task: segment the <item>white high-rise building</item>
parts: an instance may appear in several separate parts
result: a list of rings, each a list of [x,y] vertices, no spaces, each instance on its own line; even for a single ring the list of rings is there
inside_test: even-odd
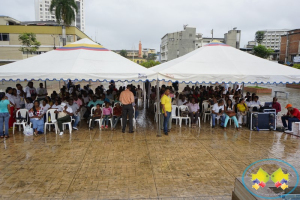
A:
[[[282,35],[286,35],[288,30],[290,29],[268,29],[266,30],[259,30],[264,32],[264,39],[261,44],[268,48],[275,50],[280,50],[281,38]]]
[[[51,2],[53,0],[35,0],[35,17],[36,21],[56,21],[56,19],[55,14],[50,12],[50,8]],[[84,32],[85,28],[85,19],[84,4],[84,0],[75,0],[76,3],[78,8],[78,12],[76,13],[76,17],[75,21],[72,25],[76,26],[79,29]]]

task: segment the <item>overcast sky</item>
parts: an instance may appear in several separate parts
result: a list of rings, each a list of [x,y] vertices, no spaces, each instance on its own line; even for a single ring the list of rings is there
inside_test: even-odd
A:
[[[291,29],[300,28],[299,17],[300,0],[153,0],[149,1],[143,0],[85,0],[86,34],[94,39],[97,34],[97,41],[109,49],[133,49],[133,45],[137,51],[139,39],[141,40],[144,48],[154,48],[159,51],[161,38],[167,33],[169,33],[183,30],[184,23],[197,28],[197,33],[202,33],[204,37],[211,37],[210,30],[214,28],[214,37],[224,37],[224,33],[236,26],[241,32],[241,48],[249,41],[254,39],[254,35],[257,30],[268,29],[281,29],[286,28]],[[34,7],[34,0],[0,0],[0,15],[7,15],[21,21],[26,21],[35,20]]]

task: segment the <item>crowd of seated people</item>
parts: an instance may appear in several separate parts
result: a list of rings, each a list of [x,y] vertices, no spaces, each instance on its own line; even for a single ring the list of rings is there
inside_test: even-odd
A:
[[[216,119],[218,119],[221,127],[226,128],[229,120],[231,119],[237,129],[247,124],[247,111],[258,111],[262,105],[258,97],[255,93],[251,94],[247,91],[246,96],[242,96],[242,92],[238,85],[234,90],[230,87],[225,87],[221,85],[217,86],[193,86],[191,87],[188,85],[184,88],[182,92],[178,92],[178,86],[175,91],[175,89],[174,84],[170,86],[161,85],[160,92],[161,97],[165,92],[167,88],[171,91],[169,96],[172,100],[172,105],[180,106],[185,105],[188,107],[188,110],[180,112],[176,111],[177,114],[180,115],[190,116],[191,120],[191,125],[196,126],[198,118],[203,112],[209,112],[211,116],[211,125],[213,129],[216,124]],[[277,100],[276,96],[273,100],[272,108],[276,109],[276,113],[281,112],[281,107]],[[154,102],[156,98],[156,88],[152,86],[151,93],[151,97]],[[202,103],[208,104],[209,111],[203,111]],[[172,120],[172,117],[169,118]]]
[[[36,90],[32,82],[28,82],[27,86],[24,89],[21,84],[16,84],[16,88],[7,88],[0,105],[0,115],[6,115],[0,124],[9,123],[4,127],[12,128],[14,123],[18,117],[15,112],[20,109],[27,109],[29,120],[32,124],[35,136],[44,132],[44,123],[49,120],[46,114],[49,109],[56,109],[57,121],[59,131],[61,135],[63,134],[62,127],[63,123],[72,121],[72,129],[78,130],[78,124],[82,119],[91,120],[90,129],[94,128],[96,119],[103,118],[101,127],[107,129],[109,125],[109,120],[112,119],[112,129],[115,130],[117,123],[122,119],[122,106],[119,100],[121,92],[125,90],[125,87],[116,88],[114,82],[110,83],[107,90],[101,85],[92,90],[88,84],[82,88],[78,85],[74,85],[70,80],[67,85],[62,87],[58,93],[55,91],[49,95],[46,89],[41,82]],[[211,125],[214,129],[216,125],[216,118],[221,126],[225,129],[230,119],[238,130],[241,126],[245,126],[247,122],[247,112],[250,110],[258,110],[261,106],[259,98],[255,93],[251,94],[247,92],[246,96],[242,95],[241,91],[238,87],[234,89],[220,85],[218,86],[186,86],[180,93],[178,83],[173,83],[173,86],[162,86],[159,91],[160,97],[162,97],[167,89],[171,90],[168,95],[171,99],[171,104],[178,106],[186,105],[188,110],[176,111],[179,115],[190,116],[191,126],[196,126],[198,119],[202,113],[207,112],[211,115]],[[142,89],[138,86],[132,86],[131,92],[133,93],[136,99],[141,98],[143,94]],[[278,114],[281,110],[281,106],[274,97],[272,106]],[[156,87],[152,87],[149,94],[152,101],[155,101],[157,97],[156,92]],[[203,110],[202,103],[208,104],[209,111]],[[6,112],[9,112],[8,121],[4,120],[7,118]],[[135,111],[135,119],[138,114],[137,108]],[[0,136],[5,136],[1,131]],[[92,113],[92,108],[96,109]],[[135,107],[137,103],[133,103]],[[170,120],[173,120],[171,115]],[[0,125],[0,131],[2,130]]]
[[[78,125],[81,120],[85,119],[89,122],[91,118],[90,130],[94,128],[96,119],[103,118],[101,127],[107,129],[108,127],[108,120],[112,119],[112,129],[115,130],[118,122],[122,117],[122,106],[119,100],[120,93],[125,90],[125,87],[120,87],[117,89],[114,82],[110,82],[108,89],[106,89],[101,85],[92,90],[88,84],[82,88],[78,85],[74,85],[70,80],[67,85],[61,88],[58,94],[55,90],[49,96],[46,87],[45,89],[42,82],[37,89],[34,87],[33,82],[28,82],[27,86],[24,89],[21,84],[17,84],[15,88],[8,87],[5,92],[1,93],[0,114],[1,119],[0,122],[0,137],[9,136],[7,131],[13,127],[14,122],[21,117],[15,115],[19,109],[26,109],[28,113],[27,117],[29,118],[28,123],[31,122],[34,135],[43,134],[44,132],[44,123],[49,120],[49,116],[46,116],[48,110],[53,108],[57,119],[58,131],[62,136],[63,132],[63,123],[72,122],[72,129],[78,130]],[[141,98],[143,94],[139,84],[138,87],[132,86],[131,92],[134,94],[136,99]],[[5,133],[2,132],[3,128],[3,124],[7,130]],[[138,116],[139,113],[136,109],[135,118]],[[96,108],[93,113],[91,112],[94,107]],[[7,118],[1,117],[2,113]],[[132,104],[136,108],[136,103]]]

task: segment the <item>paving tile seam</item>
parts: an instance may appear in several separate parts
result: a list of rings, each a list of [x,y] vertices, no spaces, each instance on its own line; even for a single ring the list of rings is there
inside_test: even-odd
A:
[[[151,168],[152,176],[154,183],[156,191],[157,198],[159,196],[158,193],[158,191],[155,177],[153,167],[152,160],[150,156],[150,153],[148,145],[147,138],[145,138],[145,139],[147,150],[148,160],[149,158]]]
[[[86,151],[81,161],[81,163],[79,167],[77,169],[75,174],[74,172],[74,175],[71,181],[70,182],[70,183],[67,190],[66,191],[63,195],[62,199],[65,199],[66,196],[70,188],[70,187],[75,180],[75,178],[79,172],[83,165],[83,161],[84,161],[89,149],[92,145],[92,141],[93,142],[91,139],[90,143],[86,149]]]

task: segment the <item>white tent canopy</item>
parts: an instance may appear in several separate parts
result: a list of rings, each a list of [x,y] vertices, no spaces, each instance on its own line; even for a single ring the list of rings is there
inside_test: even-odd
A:
[[[214,42],[205,46],[183,56],[157,66],[151,68],[151,70],[158,72],[158,80],[172,81],[172,82],[176,81],[188,83],[223,83],[291,83],[293,82],[300,83],[300,70],[263,59],[219,42]]]
[[[75,80],[108,81],[112,80],[117,81],[144,81],[148,80],[150,81],[158,79],[156,73],[137,64],[113,52],[106,49],[102,46],[95,43],[88,39],[83,39],[76,42],[38,56],[26,59],[9,64],[0,67],[1,72],[0,75],[0,80],[11,80],[15,81],[18,80],[23,81],[24,79],[31,80],[31,79],[38,80],[69,80],[67,79]]]

